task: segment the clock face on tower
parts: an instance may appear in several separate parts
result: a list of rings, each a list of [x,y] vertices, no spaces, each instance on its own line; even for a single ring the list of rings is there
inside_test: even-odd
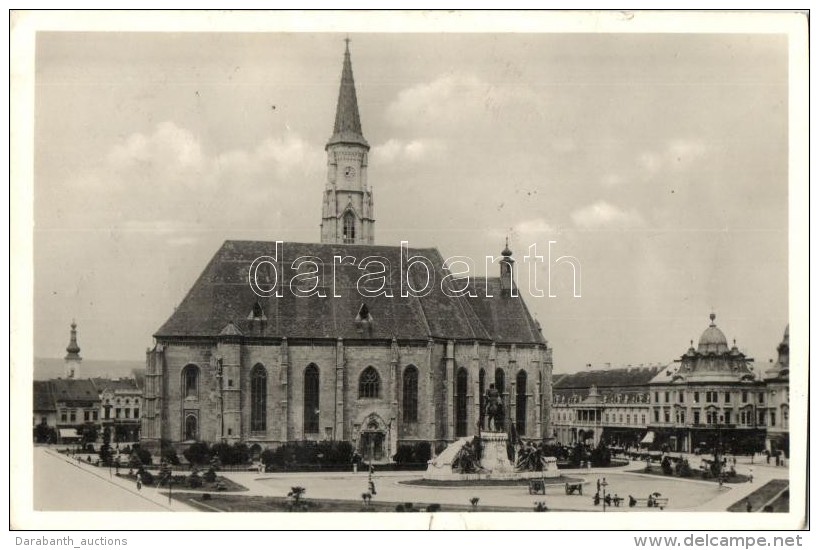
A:
[[[356,173],[355,168],[351,166],[347,166],[344,170],[344,176],[348,179],[350,179],[354,177]]]

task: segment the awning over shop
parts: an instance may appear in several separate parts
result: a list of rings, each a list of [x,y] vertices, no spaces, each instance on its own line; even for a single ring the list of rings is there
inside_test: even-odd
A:
[[[61,438],[79,438],[79,436],[76,429],[60,429],[59,434]]]
[[[654,441],[655,433],[652,431],[648,431],[644,437],[641,441],[641,444],[652,444]]]

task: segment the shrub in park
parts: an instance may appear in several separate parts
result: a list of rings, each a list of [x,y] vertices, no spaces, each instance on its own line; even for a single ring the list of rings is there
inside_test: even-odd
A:
[[[195,442],[183,452],[183,455],[189,463],[197,465],[207,465],[211,458],[211,452],[207,443],[203,442]]]
[[[200,488],[202,485],[202,478],[197,471],[194,471],[188,476],[187,483],[190,488]]]
[[[147,450],[135,445],[132,450],[132,455],[137,455],[142,465],[152,465],[152,457],[151,453]]]
[[[139,468],[138,473],[142,481],[143,485],[150,486],[154,484],[155,480],[153,475],[147,470],[143,468]]]
[[[172,444],[163,442],[162,444],[161,459],[169,464],[174,465],[179,465],[180,463],[177,453],[175,449]]]
[[[400,465],[405,464],[411,464],[424,463],[428,462],[431,457],[431,446],[429,442],[425,441],[421,441],[413,444],[404,444],[399,446],[393,458],[396,463]]]
[[[597,447],[592,450],[589,457],[594,467],[608,467],[611,463],[611,452],[605,444],[601,442]]]
[[[239,465],[249,463],[251,454],[249,447],[243,443],[236,443],[232,445],[225,443],[218,443],[213,445],[210,451],[213,456],[218,457],[221,464],[228,465]]]
[[[266,449],[261,453],[260,458],[261,462],[266,466],[275,466],[276,464],[277,455],[276,451],[270,449]]]
[[[203,476],[203,478],[206,482],[211,483],[215,482],[217,477],[215,470],[212,467],[207,470]]]

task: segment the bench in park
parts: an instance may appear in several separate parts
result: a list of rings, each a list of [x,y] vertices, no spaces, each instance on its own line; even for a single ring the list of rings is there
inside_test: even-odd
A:
[[[565,487],[565,491],[566,495],[572,495],[576,493],[579,495],[582,495],[582,483],[575,483],[571,484],[566,482]]]
[[[634,498],[630,494],[629,499],[629,507],[641,506],[650,507],[654,507],[659,508],[662,510],[667,507],[669,499],[665,497]]]

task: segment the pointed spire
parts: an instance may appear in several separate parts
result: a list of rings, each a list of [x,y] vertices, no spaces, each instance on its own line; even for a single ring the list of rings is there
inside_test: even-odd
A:
[[[77,342],[77,332],[76,328],[77,326],[76,321],[72,319],[70,335],[70,340],[69,344],[66,349],[67,353],[65,360],[81,360],[80,354],[80,348]]]
[[[327,143],[327,147],[334,144],[344,143],[361,145],[369,149],[368,143],[363,136],[361,126],[349,48],[350,39],[345,37],[345,49],[341,81],[340,86],[333,135]]]

